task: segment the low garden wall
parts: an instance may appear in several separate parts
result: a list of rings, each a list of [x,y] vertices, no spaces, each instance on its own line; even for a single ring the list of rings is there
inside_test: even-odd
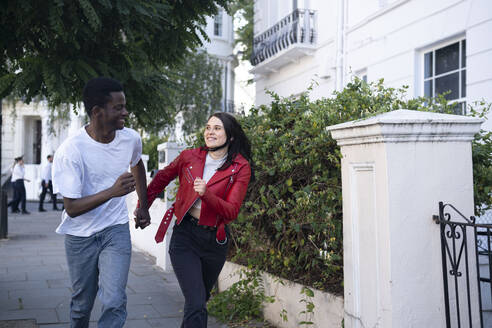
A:
[[[302,327],[301,321],[310,321],[314,324],[308,326],[313,328],[336,327],[342,327],[343,313],[343,297],[335,296],[331,294],[310,288],[314,294],[313,298],[301,293],[304,286],[284,279],[279,278],[267,273],[262,273],[261,277],[264,285],[264,291],[266,296],[273,296],[276,300],[272,303],[265,303],[263,310],[265,319],[279,328],[295,328]],[[219,291],[223,291],[227,289],[234,283],[240,280],[239,272],[248,268],[231,262],[226,262],[218,280]],[[306,304],[310,302],[314,303],[314,309],[311,317],[301,313],[302,311],[306,311]],[[285,314],[287,319],[286,321],[282,319],[281,314]]]

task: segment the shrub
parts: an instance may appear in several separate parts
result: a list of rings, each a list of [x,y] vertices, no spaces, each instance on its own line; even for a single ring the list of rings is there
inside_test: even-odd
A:
[[[214,295],[208,303],[208,312],[222,322],[244,323],[254,319],[258,319],[262,320],[262,306],[264,302],[268,302],[273,303],[273,297],[265,296],[263,282],[259,270],[253,270],[249,271],[240,271],[240,280],[231,285],[231,287],[222,293],[216,294],[216,290],[214,290]]]
[[[297,98],[282,98],[272,92],[272,104],[252,109],[250,114],[241,118],[241,123],[252,143],[256,180],[251,183],[240,216],[231,225],[233,244],[231,255],[232,261],[272,273],[283,278],[337,294],[343,293],[342,197],[341,190],[340,155],[339,148],[326,130],[327,126],[358,119],[397,109],[431,110],[449,113],[455,111],[455,107],[447,104],[443,96],[433,99],[420,98],[405,100],[406,88],[397,89],[384,87],[382,80],[371,85],[355,78],[343,91],[334,93],[333,98],[310,101],[308,92]],[[490,189],[491,139],[490,134],[481,133],[474,142],[475,178],[475,199],[484,204],[491,204]]]
[[[158,155],[157,146],[162,143],[167,141],[167,137],[160,137],[156,135],[150,135],[145,138],[142,139],[142,141],[143,153],[149,155],[149,160],[147,164],[147,167],[148,171],[152,171],[154,169],[158,169]]]
[[[345,122],[361,119],[392,110],[403,109],[456,113],[459,106],[446,103],[445,94],[433,99],[421,98],[406,99],[407,87],[395,89],[384,87],[383,80],[373,83],[368,83],[356,78],[340,92],[334,92],[333,97],[310,101],[309,90],[297,98],[282,98],[271,92],[272,101],[270,105],[252,108],[249,115],[240,117],[240,123],[251,140],[256,180],[251,182],[240,215],[231,225],[232,245],[229,259],[234,262],[312,287],[337,294],[343,294],[342,193],[341,187],[340,150],[325,127]],[[479,215],[492,206],[492,137],[490,132],[481,131],[472,143],[473,155],[475,214]],[[469,115],[483,117],[490,111],[490,105],[482,102],[469,105]],[[203,144],[203,133],[197,133],[194,145]]]

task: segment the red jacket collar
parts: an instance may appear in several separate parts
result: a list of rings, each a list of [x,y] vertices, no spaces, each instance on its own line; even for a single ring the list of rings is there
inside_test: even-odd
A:
[[[192,154],[197,157],[201,160],[205,161],[205,160],[207,153],[207,149],[206,151],[203,147],[199,147],[191,150],[191,154]],[[233,163],[238,163],[236,164],[243,165],[248,163],[248,162],[241,154],[237,154],[235,158],[233,159]]]
[[[222,171],[217,171],[207,184],[209,186],[218,182],[228,177],[237,173],[241,167],[249,163],[241,154],[237,154],[232,163],[228,168]],[[205,149],[200,147],[191,150],[191,154],[197,159],[197,163],[190,167],[193,177],[202,176],[206,158],[207,152]]]

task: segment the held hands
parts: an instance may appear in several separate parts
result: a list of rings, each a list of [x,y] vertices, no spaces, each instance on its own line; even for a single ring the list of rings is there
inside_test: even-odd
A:
[[[139,226],[142,230],[149,225],[150,225],[151,219],[149,214],[148,209],[138,208],[136,208],[134,212],[135,229],[138,229]]]
[[[111,190],[113,197],[116,197],[123,196],[135,190],[136,183],[135,179],[131,173],[127,172],[126,172],[121,175],[118,178],[114,184],[111,188]]]

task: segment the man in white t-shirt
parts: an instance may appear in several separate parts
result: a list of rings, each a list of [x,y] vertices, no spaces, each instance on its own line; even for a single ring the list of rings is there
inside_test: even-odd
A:
[[[41,186],[42,190],[40,196],[39,206],[38,208],[39,212],[43,212],[47,210],[44,209],[44,201],[47,193],[51,194],[50,195],[53,206],[53,210],[58,210],[57,203],[56,194],[53,193],[52,180],[52,168],[53,156],[48,154],[47,159],[47,163],[43,167],[41,171]]]
[[[143,229],[151,223],[147,207],[145,168],[141,159],[142,146],[140,137],[136,131],[124,127],[125,120],[128,115],[125,96],[122,86],[118,81],[107,78],[96,78],[89,81],[84,88],[83,97],[84,105],[91,122],[79,130],[77,134],[66,140],[55,153],[52,172],[54,192],[62,194],[65,208],[62,214],[62,221],[55,232],[65,235],[65,244],[67,260],[73,290],[70,311],[71,328],[88,327],[91,311],[97,293],[102,304],[102,312],[98,322],[98,328],[113,327],[123,327],[126,319],[126,288],[131,256],[131,245],[125,196],[136,189],[140,203],[146,205],[140,207],[141,220],[135,224]]]

